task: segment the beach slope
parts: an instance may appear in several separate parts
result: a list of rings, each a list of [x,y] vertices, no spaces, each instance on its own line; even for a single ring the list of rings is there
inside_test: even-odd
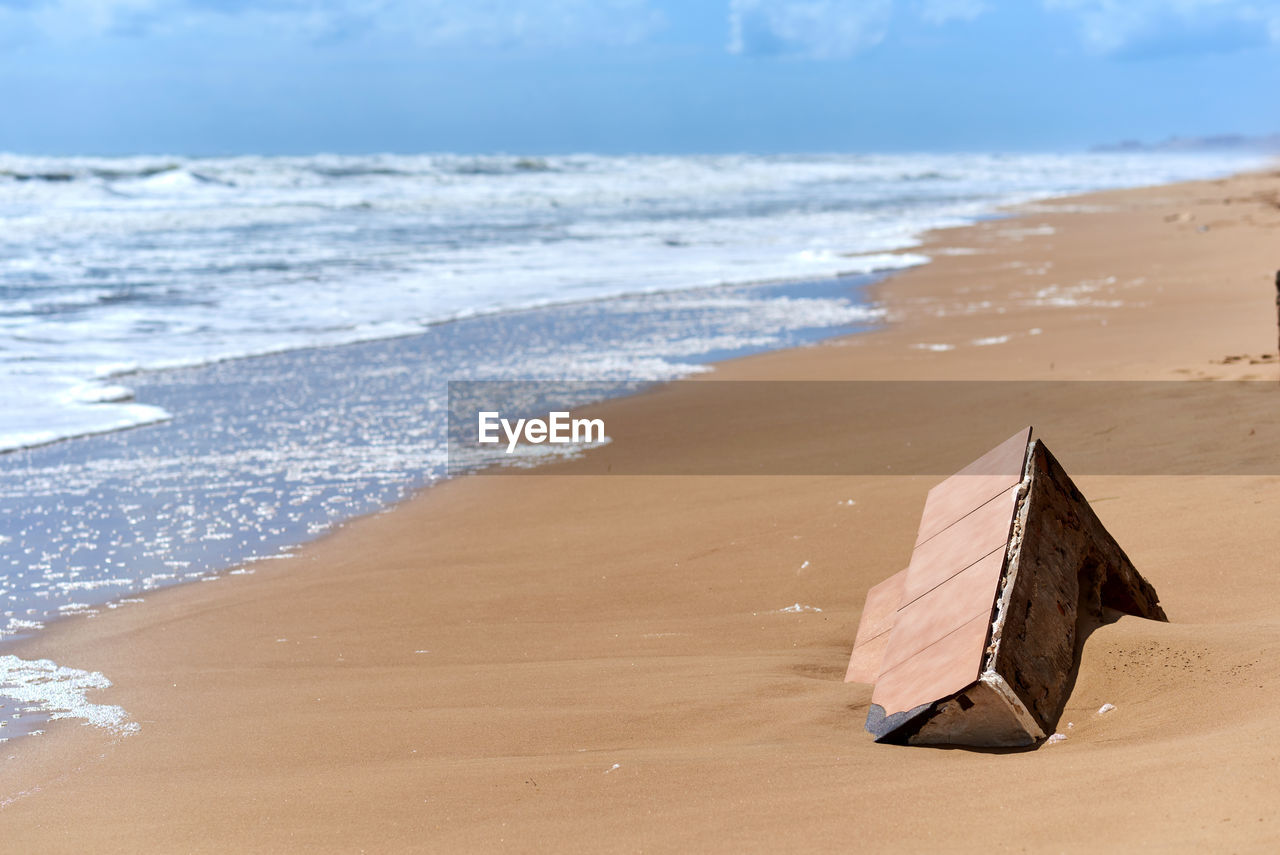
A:
[[[12,652],[105,673],[116,683],[94,699],[124,706],[142,729],[124,738],[67,723],[5,746],[1,821],[6,851],[693,851],[1222,849],[1271,852],[1280,841],[1280,750],[1274,733],[1280,682],[1280,579],[1274,564],[1280,476],[1219,465],[1231,448],[1257,461],[1280,460],[1271,397],[1233,414],[1169,413],[1186,454],[1203,447],[1206,463],[1168,475],[1072,473],[1104,524],[1159,593],[1170,624],[1125,617],[1092,633],[1059,729],[1067,739],[1023,753],[878,746],[863,729],[871,688],[842,682],[866,589],[906,565],[932,474],[823,474],[856,443],[893,445],[899,427],[857,421],[837,395],[795,398],[792,384],[762,384],[707,411],[693,381],[592,408],[611,425],[611,446],[543,473],[468,477],[433,488],[390,512],[358,520],[256,573],[156,592],[142,604],[60,622]],[[876,292],[891,320],[881,331],[718,365],[712,380],[1183,380],[1276,379],[1274,271],[1280,264],[1280,172],[1058,200],[975,226],[932,234],[924,250],[936,261],[888,279]],[[961,463],[1020,428],[1019,400],[994,398],[946,426]],[[776,449],[796,475],[697,475],[707,447]],[[1118,445],[1126,430],[1095,413],[1044,438],[1071,471],[1074,447]],[[661,458],[666,475],[603,475]]]

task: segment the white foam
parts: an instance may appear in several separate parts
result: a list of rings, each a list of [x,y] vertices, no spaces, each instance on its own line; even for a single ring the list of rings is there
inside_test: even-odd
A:
[[[1002,237],[1011,238],[1015,240],[1019,240],[1025,237],[1044,236],[1049,236],[1055,234],[1056,230],[1051,226],[1046,224],[1042,224],[1037,226],[1016,228],[1002,229],[999,233]]]
[[[0,633],[0,638],[10,635],[14,635],[26,631],[30,631],[39,630],[44,628],[44,623],[34,620],[21,619],[10,617],[5,627]]]
[[[204,363],[301,347],[333,345],[407,334],[444,320],[521,307],[730,283],[814,278],[900,268],[927,260],[907,253],[927,229],[963,224],[1005,205],[1085,190],[1203,176],[1253,166],[1254,160],[1162,155],[1038,155],[570,156],[539,159],[450,155],[186,159],[173,157],[49,158],[0,155],[0,284],[7,292],[0,321],[0,449],[164,420],[163,409],[131,402],[121,372]]]
[[[49,660],[24,660],[12,655],[2,655],[0,659],[0,695],[11,698],[54,719],[82,719],[84,723],[120,734],[135,732],[140,728],[120,706],[91,703],[87,698],[89,691],[105,689],[113,685],[103,674],[61,666]]]

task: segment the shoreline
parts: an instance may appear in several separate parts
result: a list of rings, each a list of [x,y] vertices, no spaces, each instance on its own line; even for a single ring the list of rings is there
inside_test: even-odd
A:
[[[1261,156],[1148,154],[1143,156],[1086,154],[1046,155],[987,154],[915,155],[840,156],[836,155],[780,156],[772,171],[788,166],[772,185],[806,210],[815,203],[823,210],[832,205],[839,216],[821,227],[793,223],[800,230],[783,241],[788,251],[774,257],[745,249],[759,243],[759,239],[742,243],[744,223],[709,219],[721,230],[720,241],[686,243],[687,229],[680,225],[683,202],[703,196],[695,185],[665,183],[665,195],[627,158],[570,157],[546,174],[559,176],[542,189],[555,209],[561,192],[576,200],[597,174],[574,160],[596,161],[627,180],[635,179],[674,207],[675,218],[664,225],[661,216],[650,224],[655,234],[635,233],[630,238],[639,241],[625,257],[640,263],[606,289],[572,251],[557,261],[553,251],[531,270],[535,279],[555,269],[572,295],[601,297],[646,294],[657,297],[732,279],[736,287],[876,271],[869,268],[904,261],[923,230],[949,223],[962,224],[992,216],[999,207],[1039,200],[1086,186],[1111,187],[1200,176],[1258,165]],[[165,294],[182,295],[195,283],[190,303],[174,306],[151,295],[141,301],[130,291],[85,294],[89,314],[80,320],[83,346],[31,353],[8,373],[18,407],[0,426],[6,449],[41,447],[60,438],[93,436],[125,426],[155,423],[161,414],[121,400],[124,390],[110,386],[113,379],[126,377],[140,366],[159,371],[171,367],[209,366],[254,355],[286,353],[317,346],[337,346],[344,343],[385,341],[399,336],[421,334],[445,322],[550,306],[573,307],[565,288],[525,287],[511,293],[512,282],[486,290],[485,265],[474,258],[462,262],[458,293],[473,294],[464,301],[449,298],[450,290],[427,289],[434,297],[424,300],[415,287],[397,297],[392,310],[364,311],[368,298],[344,302],[336,297],[344,289],[321,289],[316,296],[322,305],[334,298],[346,319],[335,328],[325,316],[306,312],[289,289],[277,292],[271,276],[259,283],[257,290],[266,289],[273,298],[255,309],[275,322],[233,327],[210,338],[200,331],[222,329],[222,296],[236,306],[237,288],[223,289],[216,278],[202,285],[199,276],[184,275],[170,281],[174,270],[138,271],[143,279],[169,282]],[[346,185],[317,160],[306,158],[266,159],[244,174],[224,162],[213,171],[230,169],[229,186],[239,186],[249,200],[311,204],[319,186],[358,188],[376,201],[384,198],[386,186],[361,183],[363,173],[356,162]],[[865,196],[868,163],[885,173],[875,180],[925,181],[886,217],[853,216],[860,208],[848,204]],[[120,349],[111,337],[99,341],[97,323],[113,323],[112,314],[98,318],[93,307],[109,297],[108,305],[132,306],[149,325],[150,338],[127,338]],[[453,173],[460,159],[443,156],[408,157],[401,178],[417,188],[426,175],[474,175],[467,169]],[[104,204],[134,225],[137,208],[120,200],[132,198],[129,181],[146,177],[127,164],[107,168],[97,178],[125,182]],[[723,163],[697,158],[674,158],[698,181],[715,177]],[[20,316],[21,328],[31,327],[30,341],[43,341],[42,311]],[[272,181],[278,170],[295,171],[295,193],[276,198],[281,188]],[[95,168],[82,161],[65,175],[74,184],[94,181]],[[732,192],[718,202],[722,219],[751,197]],[[532,225],[557,230],[531,206],[522,203],[515,206]],[[665,255],[646,254],[645,246],[658,233],[667,234]],[[514,202],[509,184],[498,190],[478,178],[476,187],[497,193],[506,205]],[[734,155],[729,159],[758,167],[776,159]],[[199,242],[180,246],[181,257],[199,261]],[[819,167],[827,171],[828,181],[806,183],[805,174]],[[166,156],[162,171],[185,175],[185,166]],[[192,336],[175,336],[173,329],[186,329],[189,311],[197,314]],[[55,304],[47,315],[56,339],[61,321]],[[213,289],[217,293],[206,313],[200,287]],[[237,217],[247,215],[247,210],[230,198],[225,200]],[[712,246],[724,248],[711,252],[719,261],[709,266],[704,252]],[[781,220],[764,235],[767,244],[776,236]],[[161,192],[162,206],[175,204],[174,198]],[[480,293],[471,292],[476,283],[465,277],[479,275]],[[293,302],[293,309],[277,317],[273,312]],[[363,279],[350,282],[358,293],[364,293]],[[49,201],[56,209],[64,200],[55,194]],[[431,275],[440,272],[432,262],[424,270]],[[844,239],[830,243],[824,238],[839,234]],[[706,238],[705,223],[693,230]],[[405,246],[402,239],[382,250]],[[872,190],[870,201],[885,190]],[[233,318],[245,314],[243,304]],[[256,252],[274,252],[267,245]],[[15,348],[25,352],[19,337]],[[466,219],[465,205],[457,214]],[[692,255],[680,247],[695,247]],[[98,238],[111,245],[109,235]],[[406,314],[419,320],[404,321]]]
[[[484,376],[507,365],[524,366],[533,377],[559,368],[545,355],[617,352],[604,366],[586,365],[582,378],[597,377],[589,396],[601,400],[626,390],[608,376],[626,369],[654,381],[698,372],[709,361],[862,329],[877,317],[859,296],[872,277],[859,276],[791,284],[695,291],[658,300],[613,300],[458,322],[419,336],[333,348],[314,349],[139,376],[133,383],[139,400],[172,413],[169,422],[141,431],[122,431],[28,452],[2,461],[0,508],[13,539],[0,544],[0,562],[20,572],[0,594],[1,634],[11,636],[59,618],[61,609],[97,609],[165,586],[227,572],[250,558],[276,555],[310,541],[334,523],[382,509],[445,475],[447,379]],[[689,332],[689,338],[667,346],[662,339],[673,328]],[[0,709],[0,728],[23,730]],[[510,356],[492,362],[504,348]]]
[[[68,726],[10,749],[5,780],[39,792],[3,807],[14,841],[56,849],[55,839],[122,849],[140,828],[168,846],[222,848],[240,843],[413,846],[415,833],[450,848],[565,846],[571,828],[589,829],[577,845],[598,848],[726,848],[783,824],[786,810],[816,804],[818,820],[787,838],[786,848],[825,847],[840,839],[894,840],[874,817],[910,781],[903,847],[926,841],[928,802],[966,776],[999,772],[1019,781],[1021,802],[1046,793],[1037,760],[1084,788],[1112,748],[1138,777],[1185,774],[1187,767],[1148,756],[1154,732],[1217,763],[1239,731],[1196,713],[1192,729],[1158,707],[1189,692],[1157,667],[1142,683],[1108,675],[1108,653],[1140,669],[1154,656],[1168,671],[1194,647],[1257,677],[1271,666],[1244,662],[1259,645],[1223,615],[1267,622],[1270,612],[1239,593],[1188,609],[1200,586],[1179,554],[1176,516],[1210,496],[1223,502],[1216,515],[1261,513],[1236,506],[1231,478],[1175,479],[1171,491],[1122,475],[1082,478],[1085,494],[1114,497],[1098,509],[1121,543],[1164,571],[1149,574],[1176,623],[1159,629],[1126,619],[1092,638],[1068,712],[1105,694],[1124,715],[1080,722],[1067,743],[1011,758],[965,752],[896,751],[869,744],[860,731],[868,692],[839,682],[866,586],[902,561],[928,477],[663,478],[547,478],[459,478],[420,492],[391,511],[355,519],[253,577],[149,593],[148,602],[90,620],[62,620],[11,651],[102,671],[118,683],[95,701],[120,704],[142,723],[142,734],[117,742]],[[1260,230],[1280,226],[1280,214],[1266,199],[1279,183],[1270,171],[1211,181],[1070,197],[1058,205],[1112,208],[1094,213],[1034,212],[929,234],[921,247],[970,246],[975,254],[943,254],[874,285],[873,302],[890,310],[886,327],[812,346],[722,361],[706,379],[1241,379],[1275,369],[1214,360],[1274,347],[1273,294],[1249,290],[1271,280]],[[691,391],[609,400],[592,411],[627,412],[665,438],[664,454],[693,453],[673,430]],[[1205,802],[1199,787],[1181,787],[1205,809],[1250,809],[1275,795],[1274,785]],[[1061,803],[1023,821],[1039,820],[1067,846],[1082,846]],[[848,434],[825,424],[801,452],[816,459],[836,453]],[[978,833],[977,819],[948,804],[943,821],[955,831]],[[645,814],[704,817],[681,835]],[[1247,490],[1265,502],[1280,495],[1275,478],[1252,478]],[[1238,845],[1258,846],[1276,832],[1261,818]],[[1244,558],[1267,545],[1212,540],[1221,551]],[[746,402],[729,417],[760,421],[770,402]],[[1162,839],[1194,841],[1185,819],[1174,816]],[[781,444],[795,417],[774,411],[770,429]],[[309,708],[311,688],[339,706],[334,715]],[[1219,687],[1200,678],[1190,695],[1210,698]],[[636,439],[624,453],[653,455],[659,448]],[[1123,794],[1124,779],[1103,774],[1101,784]],[[783,614],[793,601],[822,612]],[[184,819],[163,827],[157,819],[180,809]],[[957,425],[956,441],[985,441]],[[408,785],[422,789],[426,802],[405,798]],[[232,792],[250,792],[257,803],[232,801]]]
[[[874,282],[893,275],[898,271],[929,263],[925,260],[896,267],[877,268],[864,272],[845,272],[819,277],[792,277],[641,291],[626,291],[616,294],[561,301],[553,300],[486,309],[419,323],[420,329],[335,342],[295,346],[154,367],[137,367],[108,372],[88,379],[84,383],[103,383],[126,378],[211,368],[228,363],[247,362],[315,351],[330,351],[417,338],[431,333],[434,329],[456,324],[547,311],[567,310],[620,301],[747,289],[801,287],[843,280],[864,280]],[[0,446],[0,456],[44,448],[66,441],[113,434],[161,424],[173,418],[173,414],[167,413],[151,420],[71,434],[23,445]],[[912,247],[899,249],[855,254],[847,257],[910,255]],[[80,403],[93,404],[135,403],[133,390],[129,389],[129,395],[118,400],[87,400]]]

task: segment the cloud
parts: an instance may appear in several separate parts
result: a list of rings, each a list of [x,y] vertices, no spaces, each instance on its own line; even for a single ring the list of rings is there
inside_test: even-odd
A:
[[[887,34],[893,10],[893,0],[730,0],[730,27],[729,52],[747,55],[790,55],[816,59],[841,59],[879,44]]]
[[[558,48],[579,45],[612,46],[642,41],[664,26],[663,15],[644,0],[369,0],[0,0],[0,26],[61,42],[116,36],[237,33],[309,40],[345,40],[374,32],[407,39],[427,47]]]
[[[1045,8],[1070,13],[1077,17],[1085,44],[1094,51],[1106,55],[1135,58],[1184,53],[1228,52],[1280,41],[1280,4],[1272,0],[1045,0]]]
[[[440,45],[561,47],[584,44],[605,45],[624,45],[642,42],[665,25],[664,16],[646,0],[468,0],[462,3],[451,0],[393,0],[386,4],[402,11],[405,19],[413,21],[413,31],[420,42]]]
[[[921,0],[916,7],[918,16],[927,23],[939,26],[955,21],[970,21],[992,10],[992,6],[983,0]]]

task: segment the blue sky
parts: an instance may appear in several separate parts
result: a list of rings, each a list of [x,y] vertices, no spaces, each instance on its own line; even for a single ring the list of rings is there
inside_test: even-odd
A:
[[[1256,134],[1280,131],[1280,0],[602,0],[0,0],[0,82],[7,102],[0,116],[0,150],[48,154],[168,152],[193,154],[415,151],[612,152],[1007,150],[1072,149],[1119,139],[1234,132]]]

